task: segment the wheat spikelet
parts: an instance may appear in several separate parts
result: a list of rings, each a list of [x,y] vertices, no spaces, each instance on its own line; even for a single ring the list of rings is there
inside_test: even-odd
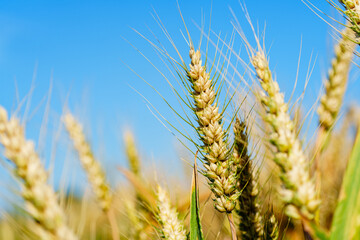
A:
[[[248,153],[248,136],[245,122],[236,118],[234,126],[234,134],[235,138],[233,150],[233,157],[234,165],[237,169],[236,171],[239,179],[238,188],[241,192],[241,194],[238,199],[239,201],[239,206],[236,212],[240,218],[239,228],[241,236],[241,239],[245,240],[250,239],[261,239],[263,229],[261,217],[259,210],[259,205],[257,202],[258,191],[256,182],[253,175],[253,169],[252,162]]]
[[[65,218],[64,213],[59,204],[55,193],[52,187],[47,184],[47,174],[36,152],[35,151],[33,142],[25,139],[23,130],[16,118],[12,118],[8,121],[8,116],[6,110],[0,106],[0,142],[4,147],[5,151],[4,156],[15,164],[15,173],[19,178],[23,180],[22,193],[22,197],[24,198],[27,211],[38,224],[40,233],[41,239],[61,239],[66,240],[77,239],[77,238],[65,223]]]
[[[192,96],[194,100],[195,109],[194,110],[197,117],[197,121],[199,125],[198,129],[198,133],[203,144],[202,148],[204,153],[204,167],[207,169],[205,174],[209,181],[210,188],[215,195],[215,208],[221,212],[230,212],[234,209],[238,193],[236,189],[236,174],[230,171],[229,150],[225,138],[225,133],[222,127],[222,120],[223,116],[219,113],[219,109],[215,101],[216,95],[214,89],[213,82],[202,63],[200,50],[196,51],[191,45],[190,54],[191,63],[190,66],[190,70],[187,71],[188,79],[191,82],[193,90]]]
[[[92,186],[94,192],[103,211],[107,212],[111,204],[112,196],[110,192],[109,185],[106,180],[105,175],[103,171],[99,162],[95,159],[90,147],[83,133],[82,127],[70,113],[68,113],[64,116],[63,120],[69,135],[73,142],[75,149],[76,149],[83,167],[88,175],[88,179]]]
[[[160,223],[162,227],[162,232],[164,236],[163,237],[168,240],[186,240],[186,234],[185,229],[183,224],[178,218],[178,214],[175,209],[171,207],[170,199],[165,190],[158,186],[157,193],[157,197],[158,215]]]
[[[342,103],[344,94],[346,89],[349,71],[353,54],[356,47],[356,43],[351,40],[353,38],[354,34],[353,30],[347,27],[342,34],[342,38],[336,46],[335,49],[335,57],[332,61],[332,65],[329,71],[328,75],[328,79],[325,83],[325,94],[321,97],[320,104],[317,111],[319,115],[319,123],[326,131],[330,130],[335,122]]]
[[[262,50],[256,54],[252,60],[254,66],[261,85],[264,91],[260,91],[260,96],[261,102],[266,111],[265,120],[271,127],[270,134],[270,143],[275,147],[274,154],[274,160],[281,169],[280,177],[284,186],[281,192],[282,198],[286,205],[286,213],[290,216],[296,218],[303,217],[307,219],[313,219],[319,205],[319,201],[317,198],[313,181],[310,179],[308,165],[299,140],[297,137],[295,127],[288,113],[288,106],[284,101],[284,97],[279,88],[277,82],[272,79],[267,60]]]

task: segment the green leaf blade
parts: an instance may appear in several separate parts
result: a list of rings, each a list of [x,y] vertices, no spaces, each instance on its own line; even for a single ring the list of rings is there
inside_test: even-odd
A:
[[[196,159],[195,157],[195,162],[193,175],[192,182],[191,192],[190,209],[190,240],[204,240],[203,234],[201,226],[200,215],[199,210],[199,200],[197,182],[197,172]]]
[[[345,173],[342,186],[342,190],[340,195],[339,202],[336,208],[332,224],[330,240],[335,240],[342,239],[347,240],[354,239],[359,239],[360,225],[359,221],[360,217],[360,132],[359,132]]]

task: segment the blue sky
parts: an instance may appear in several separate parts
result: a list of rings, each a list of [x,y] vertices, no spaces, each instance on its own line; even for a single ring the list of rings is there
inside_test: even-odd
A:
[[[176,151],[178,144],[173,136],[153,115],[142,98],[133,88],[143,95],[164,114],[168,115],[170,111],[157,94],[129,69],[127,65],[153,85],[171,101],[175,99],[164,79],[128,42],[138,48],[157,66],[163,67],[150,45],[136,33],[132,28],[154,40],[151,31],[164,43],[169,44],[153,17],[156,12],[179,47],[183,56],[187,57],[188,50],[181,34],[184,29],[177,7],[176,1],[160,0],[156,1],[56,1],[8,1],[0,0],[0,104],[10,111],[15,111],[17,104],[17,90],[20,99],[24,98],[31,88],[34,78],[34,87],[26,136],[37,141],[42,118],[46,104],[43,100],[47,95],[52,81],[52,88],[48,130],[45,147],[47,150],[57,129],[59,117],[65,104],[84,123],[86,131],[97,153],[103,160],[110,175],[115,179],[118,174],[115,166],[126,166],[122,143],[122,130],[126,127],[133,129],[141,152],[148,162],[147,166],[160,163],[164,169],[170,168],[181,169]],[[290,94],[295,80],[299,51],[302,44],[302,52],[297,96],[301,95],[310,57],[316,58],[314,70],[305,96],[304,109],[308,111],[316,99],[332,53],[333,40],[331,28],[311,11],[300,1],[256,1],[244,0],[255,26],[257,23],[261,29],[266,25],[266,44],[277,79],[286,96]],[[238,1],[228,1],[212,0],[212,13],[210,1],[204,0],[196,1],[178,1],[185,20],[194,39],[198,39],[200,32],[193,22],[199,23],[205,15],[205,23],[209,22],[211,12],[212,31],[226,35],[231,34],[232,26],[230,22],[233,18],[229,10],[230,6],[245,26],[247,25]],[[350,86],[345,102],[359,101],[358,95],[360,84],[355,78],[351,78]],[[320,8],[336,18],[342,20],[333,9],[324,0],[315,2]],[[49,155],[48,150],[42,154],[46,159]],[[62,161],[61,153],[57,161]],[[76,169],[82,179],[81,171]]]

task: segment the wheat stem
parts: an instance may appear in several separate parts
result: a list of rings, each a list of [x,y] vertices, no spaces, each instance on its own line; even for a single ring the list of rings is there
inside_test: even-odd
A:
[[[232,240],[237,240],[236,229],[233,219],[232,215],[233,214],[229,213],[227,215],[230,227],[231,232]]]
[[[109,209],[106,213],[107,213],[107,217],[109,221],[111,227],[111,231],[113,240],[117,240],[121,239],[119,237],[119,232],[117,224],[116,215],[115,217],[114,211],[113,209]]]

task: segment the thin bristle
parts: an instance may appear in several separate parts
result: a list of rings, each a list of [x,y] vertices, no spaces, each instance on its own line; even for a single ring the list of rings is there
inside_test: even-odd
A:
[[[99,162],[95,159],[90,146],[87,141],[83,133],[82,127],[70,113],[69,113],[64,116],[63,120],[69,135],[73,142],[75,148],[78,154],[83,167],[88,175],[88,179],[92,186],[94,192],[103,211],[107,212],[111,204],[112,198],[110,191],[109,185],[106,180],[105,175],[103,171]]]
[[[47,174],[34,148],[33,142],[25,139],[23,128],[20,125],[18,119],[14,118],[8,120],[8,116],[6,110],[0,106],[0,142],[5,148],[4,156],[15,164],[15,173],[22,181],[22,196],[25,201],[26,209],[33,219],[38,223],[40,232],[37,232],[42,239],[56,239],[69,240],[77,238],[66,224],[65,216],[63,211],[58,202],[57,197],[52,187],[47,184]]]

